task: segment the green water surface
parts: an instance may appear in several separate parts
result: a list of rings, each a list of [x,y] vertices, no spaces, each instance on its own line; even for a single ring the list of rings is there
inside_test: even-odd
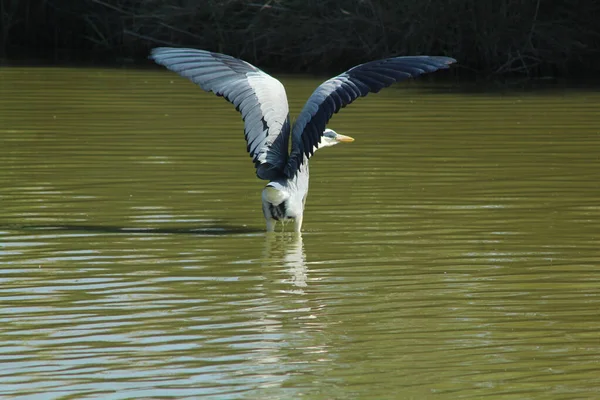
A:
[[[231,105],[167,71],[150,70],[43,68],[2,68],[0,78],[0,397],[15,399],[197,399],[600,399],[600,93],[592,88],[555,86],[541,90],[472,91],[456,86],[420,82],[401,84],[356,102],[333,118],[329,126],[357,141],[321,151],[311,161],[311,185],[301,237],[285,233],[265,236],[260,197],[264,182],[258,180],[245,149],[242,121]],[[294,116],[320,80],[295,77],[283,77]]]

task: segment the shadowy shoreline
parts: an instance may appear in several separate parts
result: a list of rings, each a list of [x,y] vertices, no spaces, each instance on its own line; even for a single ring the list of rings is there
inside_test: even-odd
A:
[[[474,0],[438,0],[433,2],[393,1],[353,1],[327,0],[309,3],[299,0],[262,2],[243,0],[205,2],[192,2],[129,0],[68,0],[41,2],[12,1],[5,4],[0,22],[0,58],[4,64],[33,58],[47,64],[119,65],[146,66],[149,49],[159,46],[187,46],[226,53],[243,59],[273,72],[327,74],[341,71],[365,61],[397,55],[427,54],[452,56],[460,62],[452,73],[464,76],[482,76],[493,79],[510,76],[545,78],[595,76],[600,59],[600,27],[593,16],[600,14],[600,3],[593,0],[583,0],[575,6],[565,0],[546,4],[537,0],[482,2]]]

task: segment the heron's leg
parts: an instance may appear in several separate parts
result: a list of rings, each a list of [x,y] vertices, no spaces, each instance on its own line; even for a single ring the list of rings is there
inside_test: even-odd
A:
[[[294,218],[294,232],[299,233],[301,232],[301,230],[303,219],[303,215],[299,215]]]
[[[266,228],[267,232],[274,232],[275,230],[276,220],[271,218],[266,218]]]

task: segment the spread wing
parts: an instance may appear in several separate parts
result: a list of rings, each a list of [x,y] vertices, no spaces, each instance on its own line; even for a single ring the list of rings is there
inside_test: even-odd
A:
[[[154,48],[149,58],[197,84],[203,89],[224,97],[236,107],[244,120],[247,149],[255,164],[258,178],[270,180],[281,177],[288,158],[288,144],[290,133],[289,113],[287,99],[284,87],[279,81],[249,63],[227,55],[200,50],[181,48]]]
[[[343,73],[324,82],[312,93],[296,121],[292,130],[292,149],[285,170],[286,177],[293,177],[304,161],[312,156],[315,148],[320,141],[327,124],[332,115],[358,98],[365,96],[371,92],[376,93],[396,82],[446,68],[457,60],[448,57],[416,56],[391,58],[370,62],[356,66]]]

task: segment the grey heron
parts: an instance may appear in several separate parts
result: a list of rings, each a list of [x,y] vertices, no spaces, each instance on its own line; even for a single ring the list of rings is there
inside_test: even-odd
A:
[[[279,81],[247,62],[227,55],[203,50],[184,48],[154,48],[149,58],[197,84],[204,90],[223,97],[233,104],[242,116],[248,151],[255,165],[257,178],[269,181],[262,193],[262,205],[267,231],[274,231],[277,221],[294,220],[294,232],[301,232],[304,208],[309,185],[309,159],[317,149],[332,146],[341,142],[352,142],[353,138],[325,128],[332,115],[358,98],[372,92],[376,93],[396,82],[446,68],[457,60],[442,56],[410,56],[387,58],[358,65],[322,83],[310,96],[292,128],[290,122],[286,93],[284,87]]]

